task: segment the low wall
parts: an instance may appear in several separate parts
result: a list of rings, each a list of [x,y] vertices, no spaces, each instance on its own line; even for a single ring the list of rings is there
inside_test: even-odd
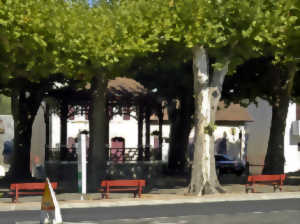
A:
[[[158,161],[151,162],[134,162],[118,163],[108,162],[106,172],[106,179],[146,179],[146,187],[145,191],[150,190],[155,182],[155,178],[160,177],[163,171],[163,167],[165,163]],[[77,161],[49,161],[45,163],[46,176],[49,177],[50,181],[56,181],[59,183],[58,192],[78,192],[78,188],[77,167]]]

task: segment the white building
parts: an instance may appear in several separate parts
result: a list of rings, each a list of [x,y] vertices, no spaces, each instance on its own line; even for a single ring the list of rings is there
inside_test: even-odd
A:
[[[248,142],[248,160],[250,164],[250,172],[255,173],[261,173],[264,163],[265,156],[267,149],[270,131],[271,122],[272,116],[272,109],[270,105],[266,101],[259,99],[257,107],[255,104],[251,104],[248,108],[248,112],[253,118],[254,122],[250,123],[247,127],[249,135]],[[297,105],[294,103],[290,103],[287,116],[286,123],[285,135],[284,140],[284,150],[285,160],[284,173],[293,172],[300,170],[300,151],[298,145],[300,141],[299,122],[300,117],[297,117]]]

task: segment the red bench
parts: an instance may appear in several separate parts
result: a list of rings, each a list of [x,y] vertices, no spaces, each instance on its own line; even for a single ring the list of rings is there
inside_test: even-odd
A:
[[[40,183],[41,182],[34,183],[34,182],[32,183],[14,183],[10,185],[10,190],[9,194],[12,195],[12,202],[17,202],[19,197],[19,195],[42,195],[44,192],[46,182]],[[58,183],[56,182],[52,182],[51,184],[53,189],[56,190],[58,185]]]
[[[109,193],[112,192],[118,192],[127,191],[125,192],[133,191],[134,195],[134,197],[136,197],[137,193],[140,198],[142,193],[142,188],[145,187],[146,183],[145,180],[137,179],[139,180],[105,180],[101,181],[100,187],[99,191],[102,192],[102,198],[109,198]]]
[[[284,182],[286,175],[284,174],[273,174],[271,175],[260,175],[248,176],[248,180],[246,185],[245,186],[246,194],[250,190],[251,190],[253,194],[255,191],[255,184],[273,185],[274,193],[278,188],[281,192],[282,190],[282,186]]]

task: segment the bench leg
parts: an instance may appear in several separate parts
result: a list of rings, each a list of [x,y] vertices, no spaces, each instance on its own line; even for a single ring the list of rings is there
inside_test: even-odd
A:
[[[248,193],[250,189],[248,184],[246,184],[245,187],[245,192]]]
[[[141,198],[142,188],[143,187],[139,186],[138,197]]]
[[[255,193],[254,185],[252,184],[248,185],[247,184],[245,190],[246,192],[247,193],[251,190],[252,193]]]
[[[17,203],[18,202],[19,192],[18,191],[18,187],[16,187],[15,196],[14,201],[12,202]]]
[[[276,190],[279,189],[281,193],[282,189],[282,186],[277,184],[276,184],[272,187],[274,188],[274,192],[278,191]]]

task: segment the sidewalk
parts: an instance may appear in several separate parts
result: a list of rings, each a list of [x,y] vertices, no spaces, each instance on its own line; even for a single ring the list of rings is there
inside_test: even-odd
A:
[[[282,192],[273,192],[273,186],[258,185],[256,188],[257,193],[245,193],[244,177],[227,176],[220,181],[227,193],[221,194],[217,194],[198,196],[185,195],[185,180],[181,179],[163,178],[150,192],[143,194],[141,198],[134,198],[132,193],[110,193],[110,199],[102,199],[100,193],[89,193],[81,201],[81,194],[77,193],[61,193],[56,195],[59,204],[62,209],[75,208],[102,207],[125,206],[150,205],[172,204],[187,203],[208,203],[213,202],[236,201],[259,200],[285,199],[294,198],[300,198],[300,176],[290,176],[284,186]],[[33,210],[40,210],[41,204],[41,196],[27,196],[19,198],[19,203],[12,203],[10,198],[0,197],[0,211]],[[0,189],[1,193],[9,190],[7,189]]]
[[[282,192],[272,192],[272,187],[269,186],[257,188],[258,193],[251,193],[247,194],[241,191],[237,192],[229,192],[222,194],[216,194],[201,196],[192,196],[183,194],[183,189],[176,189],[174,193],[174,189],[160,189],[161,193],[153,192],[143,194],[141,198],[133,198],[133,194],[126,194],[111,193],[111,199],[101,199],[101,195],[94,193],[86,195],[85,199],[81,200],[81,195],[76,193],[69,193],[57,194],[57,198],[60,206],[62,209],[77,208],[100,207],[128,206],[147,205],[175,204],[186,203],[207,203],[214,202],[237,201],[262,200],[283,199],[300,198],[299,186],[297,192],[294,186],[292,191],[291,186],[285,186]],[[41,204],[41,196],[28,196],[26,197],[21,197],[18,203],[11,203],[11,198],[0,198],[0,211],[32,210],[40,210]],[[236,188],[242,188],[242,186],[233,186]],[[225,186],[225,188],[233,188],[230,186]],[[269,187],[269,189],[265,188]]]

